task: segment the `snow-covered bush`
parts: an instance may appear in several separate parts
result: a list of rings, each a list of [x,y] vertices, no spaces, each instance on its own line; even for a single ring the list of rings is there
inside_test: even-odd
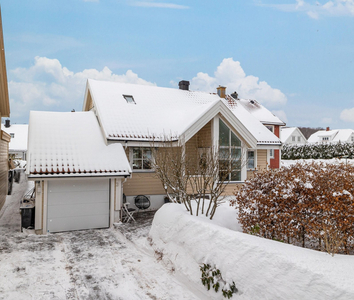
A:
[[[286,160],[289,159],[293,160],[296,159],[330,159],[338,157],[343,157],[354,158],[354,143],[344,143],[338,142],[340,143],[322,143],[299,145],[284,145],[282,151],[282,159]]]
[[[256,174],[254,178],[246,181],[242,188],[235,193],[236,199],[231,203],[239,208],[239,220],[244,231],[267,238],[326,251],[333,254],[339,252],[352,253],[354,249],[354,167],[350,165],[317,163],[298,163],[287,168],[283,168],[276,172],[272,171]]]

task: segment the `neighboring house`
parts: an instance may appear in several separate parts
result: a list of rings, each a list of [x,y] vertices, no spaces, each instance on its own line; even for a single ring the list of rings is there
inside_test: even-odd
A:
[[[216,147],[240,156],[244,153],[242,160],[247,160],[247,164],[243,164],[242,168],[230,174],[230,182],[227,187],[225,193],[231,195],[236,187],[246,179],[251,176],[253,171],[266,169],[269,164],[271,151],[280,151],[281,141],[254,116],[239,101],[226,94],[224,87],[219,87],[217,94],[189,91],[189,81],[181,81],[178,89],[91,80],[88,80],[83,108],[84,111],[93,111],[96,115],[107,144],[120,144],[124,146],[133,171],[132,177],[123,183],[123,191],[129,203],[134,203],[134,198],[138,195],[145,195],[151,200],[151,209],[158,209],[164,202],[165,193],[160,181],[156,178],[149,162],[151,155],[150,148],[153,142],[155,147],[159,147],[159,141],[163,141],[167,137],[176,141],[183,142],[187,151],[193,147],[207,148]],[[277,134],[279,125],[285,125],[279,119],[273,116],[274,122],[270,122]],[[226,136],[226,141],[220,138]]]
[[[327,130],[321,130],[314,133],[309,137],[308,142],[311,143],[335,143],[342,142],[340,143],[346,142],[353,143],[354,141],[354,130],[352,129],[344,129],[330,130],[327,126]]]
[[[28,124],[10,124],[10,120],[8,118],[6,121],[5,119],[5,124],[1,124],[1,126],[2,130],[9,134],[11,138],[9,145],[9,155],[14,159],[26,160],[27,150],[28,127]]]
[[[280,134],[281,132],[281,127],[286,125],[285,123],[267,109],[265,107],[255,100],[247,99],[237,99],[242,104],[245,109],[256,118],[267,128],[279,138],[281,138]],[[281,149],[269,149],[268,163],[269,167],[273,169],[277,169],[280,167],[281,153]],[[237,93],[230,95],[237,98]]]
[[[122,201],[122,181],[131,175],[131,169],[123,148],[121,144],[106,145],[96,118],[93,112],[35,112],[30,112],[29,129],[28,159],[26,172],[29,180],[35,181],[36,196],[35,201],[35,226],[36,234],[94,228],[107,228],[120,219],[119,213]]]
[[[294,127],[291,127],[287,128],[281,128],[281,140],[283,144],[292,145],[303,145],[307,143],[307,141],[305,137],[299,129],[300,128]]]
[[[7,79],[6,68],[3,34],[1,16],[1,10],[0,13],[0,122],[2,117],[10,117],[10,111],[9,100]],[[0,143],[0,209],[2,208],[5,202],[8,189],[8,149],[9,145],[10,137],[7,133],[1,130]]]

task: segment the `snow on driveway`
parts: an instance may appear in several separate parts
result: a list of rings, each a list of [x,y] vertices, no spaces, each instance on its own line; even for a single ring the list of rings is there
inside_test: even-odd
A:
[[[125,299],[129,300],[142,299],[206,299],[197,289],[195,290],[175,274],[173,269],[166,268],[160,260],[159,253],[155,253],[148,242],[147,237],[151,224],[152,217],[145,219],[138,219],[137,224],[118,224],[115,228],[107,229],[78,231],[52,234],[42,236],[20,232],[19,201],[31,187],[30,183],[22,179],[19,185],[14,183],[13,194],[7,197],[6,203],[0,213],[0,299],[102,299]]]

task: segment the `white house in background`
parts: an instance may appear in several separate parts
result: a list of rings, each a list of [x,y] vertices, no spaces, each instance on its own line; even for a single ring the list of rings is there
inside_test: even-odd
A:
[[[94,228],[104,228],[112,226],[113,222],[119,221],[119,212],[122,200],[122,182],[125,178],[130,177],[131,169],[123,148],[121,144],[106,145],[96,118],[93,112],[30,112],[29,129],[28,159],[26,172],[29,180],[35,181],[36,196],[35,201],[35,226],[36,234]]]
[[[14,156],[15,159],[19,159],[26,160],[27,158],[27,151],[28,129],[28,124],[10,124],[10,120],[8,118],[6,121],[5,119],[5,124],[1,124],[1,129],[7,133],[11,136],[11,139],[9,145],[9,154]]]
[[[308,142],[311,143],[331,143],[346,142],[353,143],[354,141],[354,130],[352,129],[344,129],[330,130],[328,127],[327,130],[321,130],[314,133],[309,137]]]
[[[294,145],[303,145],[307,143],[307,140],[300,130],[296,127],[291,127],[287,128],[281,128],[281,140],[283,144]]]

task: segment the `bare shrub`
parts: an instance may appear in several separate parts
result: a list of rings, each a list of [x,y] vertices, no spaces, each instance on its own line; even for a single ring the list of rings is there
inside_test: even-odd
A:
[[[332,254],[340,252],[348,253],[354,249],[353,239],[354,233],[354,166],[339,164],[339,165],[320,163],[298,163],[288,168],[282,168],[278,172],[268,171],[256,175],[251,179],[245,182],[244,186],[235,194],[236,198],[231,205],[237,205],[239,210],[239,220],[245,232],[255,234],[267,238],[279,240],[305,247],[323,249]]]

